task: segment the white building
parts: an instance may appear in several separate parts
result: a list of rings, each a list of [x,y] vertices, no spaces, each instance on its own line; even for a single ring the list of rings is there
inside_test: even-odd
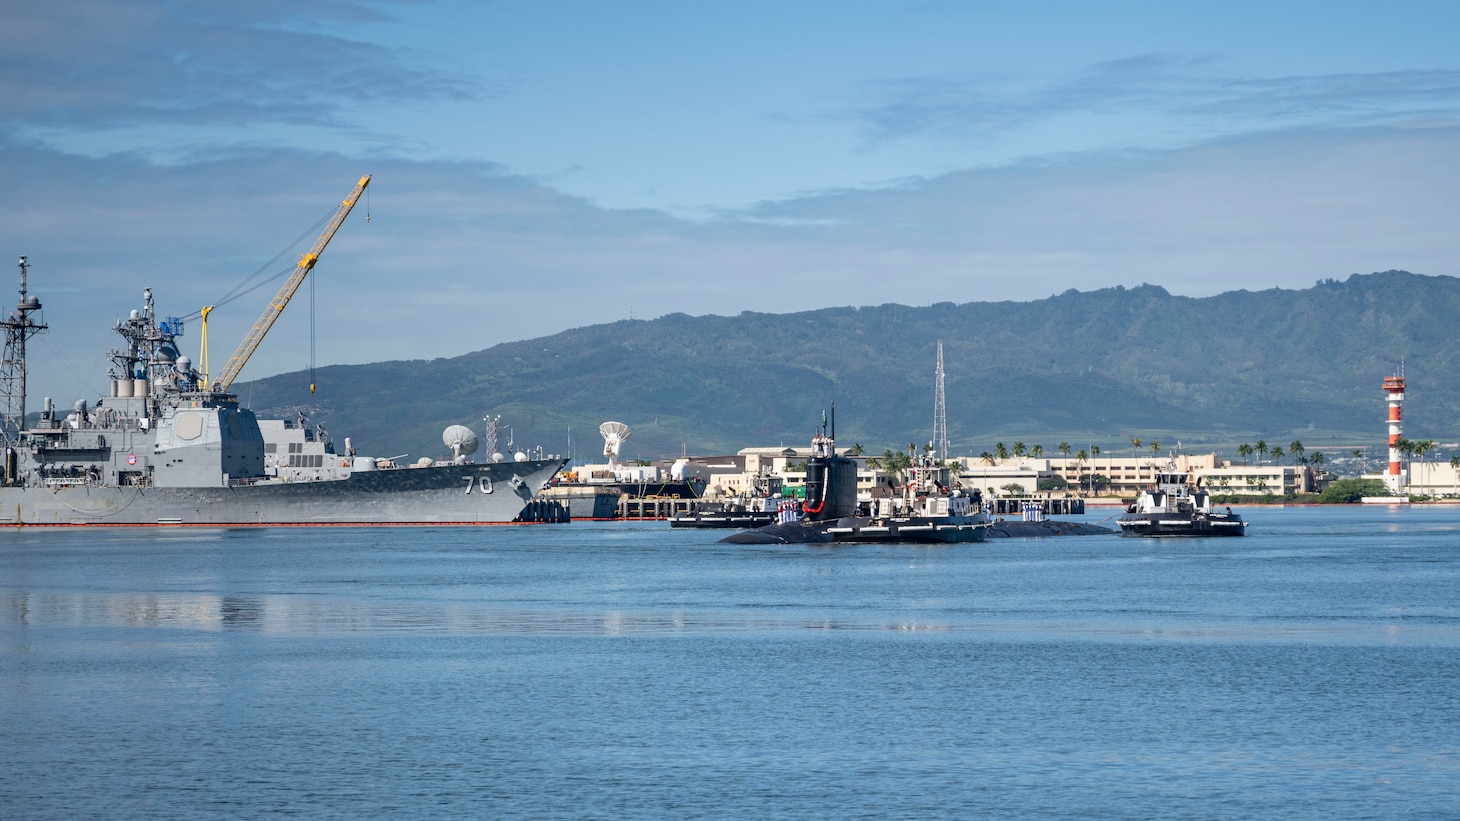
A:
[[[1401,491],[1410,495],[1439,496],[1460,496],[1460,471],[1447,462],[1434,462],[1412,461],[1408,464],[1407,475],[1407,485],[1401,487]]]
[[[1234,465],[1225,462],[1223,466],[1199,469],[1195,473],[1196,485],[1214,494],[1263,495],[1269,493],[1279,496],[1283,495],[1313,492],[1313,473],[1305,466],[1279,465]]]

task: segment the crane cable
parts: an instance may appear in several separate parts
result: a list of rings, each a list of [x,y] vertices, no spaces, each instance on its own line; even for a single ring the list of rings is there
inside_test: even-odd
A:
[[[206,314],[218,307],[225,305],[281,278],[294,272],[298,266],[282,269],[263,279],[255,281],[260,275],[308,238],[315,235],[336,216],[339,208],[330,211],[222,297],[204,308],[181,317],[184,322],[201,318],[204,322],[204,331],[206,335]],[[310,347],[309,362],[311,395],[316,392],[316,342],[314,277],[309,277],[310,289],[310,318],[309,323]],[[368,186],[365,191],[367,202],[367,222],[371,220],[370,207],[370,194]]]
[[[310,348],[309,352],[310,390],[312,396],[316,390],[316,335],[315,312],[315,277],[309,277],[309,340]]]
[[[223,296],[210,304],[209,308],[217,308],[244,296],[294,271],[296,266],[282,269],[262,280],[253,281],[307,238],[316,233],[333,217],[335,210],[332,211],[313,225]],[[202,317],[201,309],[181,317],[184,322]]]

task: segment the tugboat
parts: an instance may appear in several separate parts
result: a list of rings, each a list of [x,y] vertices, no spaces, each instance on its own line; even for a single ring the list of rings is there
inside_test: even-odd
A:
[[[1174,471],[1174,466],[1167,471],[1158,472],[1154,486],[1142,491],[1117,522],[1123,535],[1142,537],[1185,536],[1243,536],[1247,524],[1228,507],[1223,511],[1213,510],[1209,495],[1203,490],[1190,491],[1185,474]]]
[[[781,497],[782,481],[779,477],[763,475],[754,477],[753,488],[737,496],[721,500],[700,500],[691,511],[673,516],[669,520],[671,527],[680,528],[756,528],[778,521],[779,511],[784,502]]]
[[[990,515],[984,511],[980,492],[976,489],[966,495],[962,489],[950,489],[949,470],[926,456],[914,457],[900,497],[889,497],[873,500],[869,516],[841,519],[826,530],[834,542],[919,543],[962,543],[983,541],[992,522]]]

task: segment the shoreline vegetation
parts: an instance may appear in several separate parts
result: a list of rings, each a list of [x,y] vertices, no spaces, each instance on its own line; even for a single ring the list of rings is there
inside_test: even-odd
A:
[[[1362,504],[1365,499],[1385,498],[1392,499],[1392,504],[1460,504],[1460,497],[1442,497],[1423,495],[1393,495],[1380,479],[1342,479],[1334,481],[1320,493],[1292,494],[1211,494],[1212,504],[1292,506],[1303,505]],[[1122,497],[1086,497],[1085,504],[1090,507],[1124,506],[1130,501]]]

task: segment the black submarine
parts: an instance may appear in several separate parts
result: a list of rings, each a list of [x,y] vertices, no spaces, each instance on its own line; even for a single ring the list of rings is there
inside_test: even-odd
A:
[[[857,461],[834,452],[834,406],[829,424],[824,414],[822,426],[812,441],[812,454],[806,463],[805,502],[784,505],[780,521],[727,536],[719,541],[732,544],[901,543],[944,544],[978,542],[991,537],[1025,537],[1112,534],[1113,530],[1092,524],[1048,520],[1009,522],[994,519],[985,511],[979,492],[954,488],[949,469],[927,457],[914,457],[900,497],[876,499],[864,510],[857,500]]]

